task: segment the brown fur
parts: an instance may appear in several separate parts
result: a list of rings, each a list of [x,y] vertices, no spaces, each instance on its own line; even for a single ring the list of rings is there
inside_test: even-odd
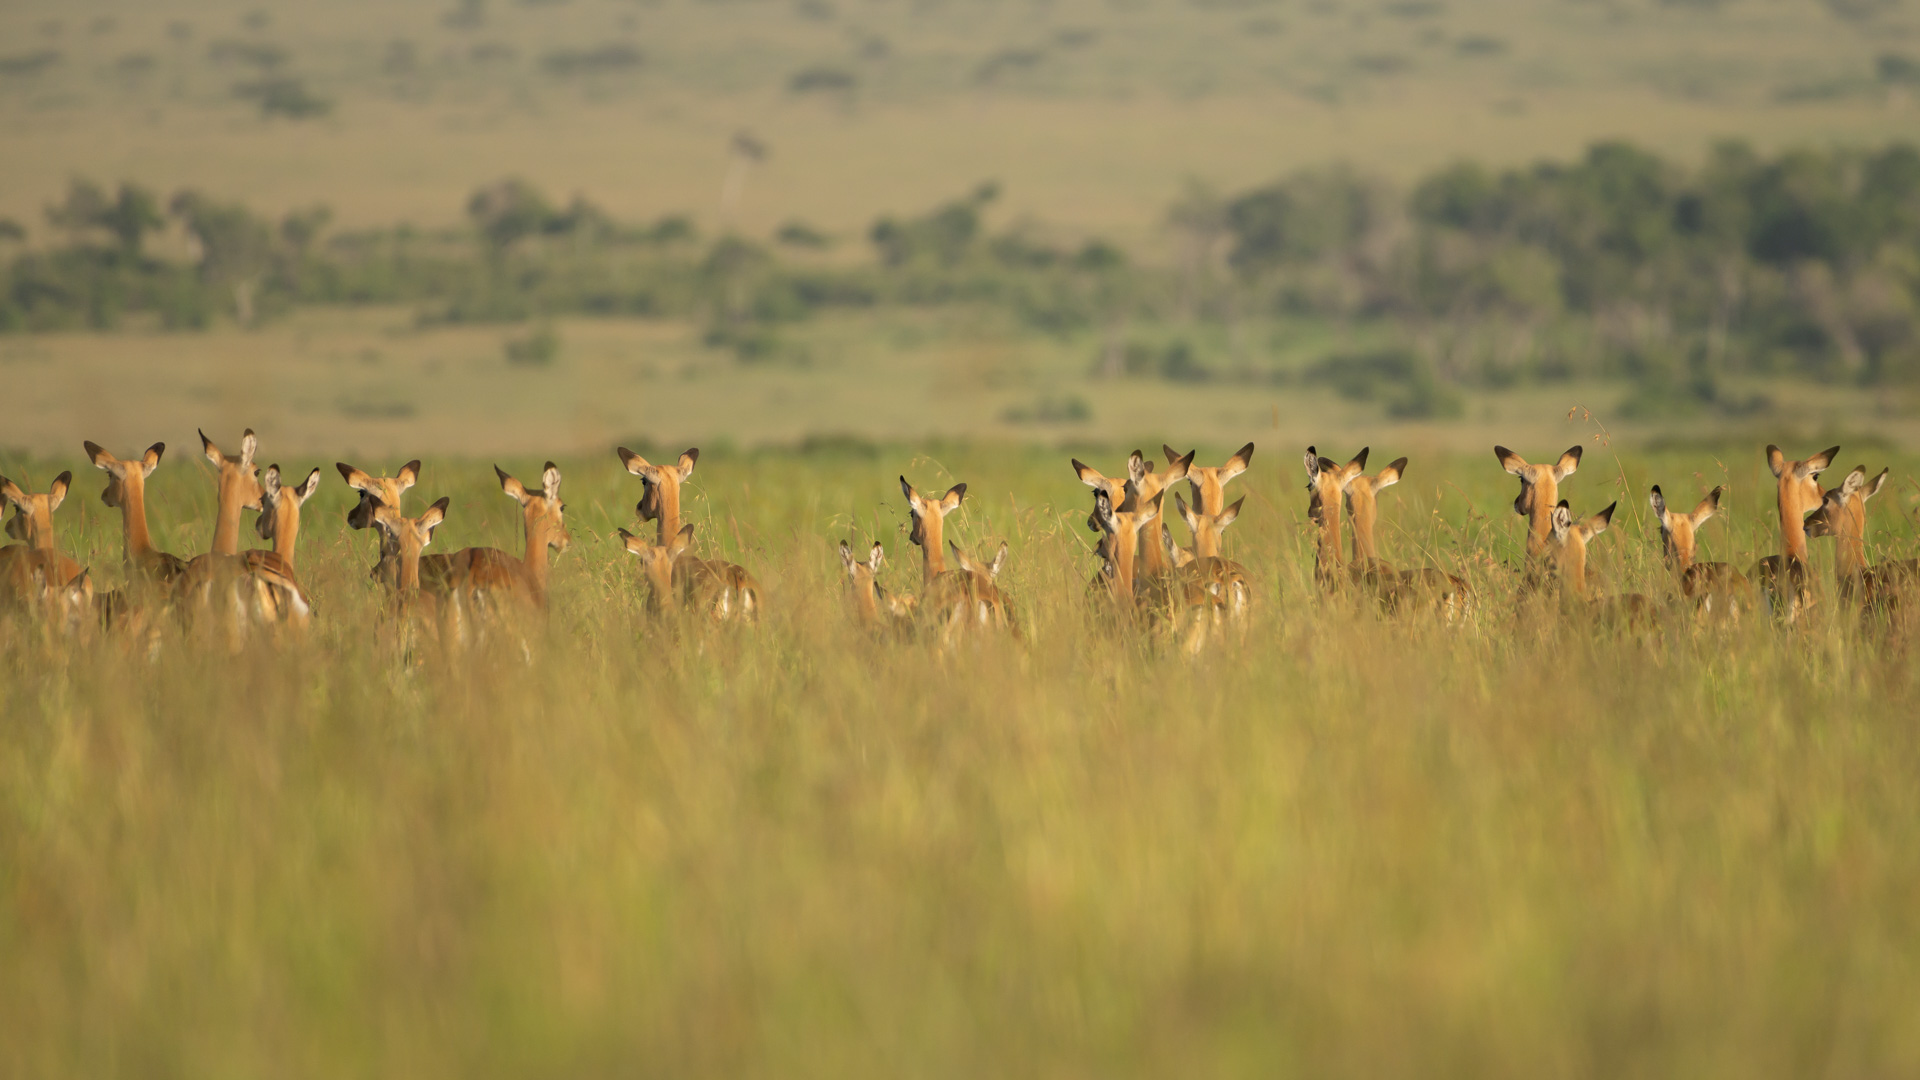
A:
[[[15,512],[6,525],[6,535],[24,542],[0,548],[0,603],[33,606],[52,590],[62,589],[84,571],[75,560],[58,551],[54,531],[53,513],[64,500],[71,482],[71,474],[63,471],[43,494],[30,494],[10,480],[0,476],[0,494]]]
[[[97,444],[87,441],[83,445],[92,463],[110,476],[100,498],[107,507],[121,509],[123,524],[123,557],[132,585],[153,581],[169,588],[185,573],[186,560],[154,548],[147,525],[144,484],[162,460],[165,443],[154,443],[140,458],[121,460],[108,453]]]
[[[919,606],[924,618],[935,619],[944,644],[951,644],[957,634],[967,627],[994,628],[1018,632],[1009,616],[1004,596],[989,575],[970,565],[948,570],[944,545],[944,518],[959,508],[967,490],[964,483],[956,485],[938,499],[925,498],[902,476],[899,483],[907,499],[913,524],[909,539],[923,550],[923,589]]]
[[[1813,601],[1807,566],[1805,517],[1820,507],[1824,495],[1816,479],[1840,452],[1838,445],[1801,461],[1788,461],[1777,446],[1766,447],[1766,460],[1777,481],[1776,502],[1783,552],[1763,558],[1753,567],[1752,576],[1776,615],[1794,621]]]
[[[378,538],[378,559],[368,575],[391,589],[398,587],[398,553],[393,533],[375,526],[375,504],[388,508],[395,514],[403,512],[403,494],[417,484],[422,463],[416,458],[402,466],[392,477],[376,477],[344,462],[336,463],[336,468],[348,486],[359,493],[359,503],[347,514],[347,523],[355,530],[373,528]],[[430,587],[444,591],[452,574],[451,556],[445,555],[423,555],[418,566],[421,577]]]
[[[617,453],[628,472],[641,478],[644,486],[643,497],[635,506],[641,521],[658,521],[658,545],[669,546],[681,528],[681,487],[690,477],[697,463],[700,450],[691,448],[681,454],[676,464],[669,466],[652,465],[641,456],[624,447],[618,447]]]
[[[1494,452],[1504,470],[1520,479],[1521,490],[1514,503],[1515,513],[1528,518],[1526,553],[1529,559],[1536,559],[1547,553],[1552,530],[1552,515],[1558,499],[1558,484],[1576,471],[1583,455],[1583,448],[1578,445],[1571,447],[1552,465],[1532,465],[1509,449],[1495,445]]]
[[[698,559],[689,552],[696,527],[689,523],[681,527],[668,545],[652,545],[624,529],[617,530],[627,551],[641,558],[650,589],[649,606],[654,612],[687,611],[704,615],[717,622],[757,620],[761,605],[759,586],[748,571],[738,565],[723,561]]]
[[[1588,547],[1592,539],[1607,530],[1618,503],[1610,504],[1600,512],[1578,522],[1572,520],[1567,502],[1562,499],[1551,516],[1548,555],[1565,606],[1588,613],[1597,623],[1649,629],[1658,622],[1657,609],[1645,595],[1636,593],[1595,597],[1586,569]]]
[[[1682,595],[1702,612],[1738,614],[1751,589],[1751,582],[1726,562],[1696,562],[1698,528],[1717,514],[1724,488],[1716,487],[1689,512],[1679,513],[1669,509],[1660,487],[1656,485],[1650,491],[1649,500],[1661,530],[1664,560],[1678,576]]]
[[[1308,518],[1317,528],[1315,581],[1324,592],[1339,590],[1345,583],[1340,544],[1342,511],[1345,504],[1345,491],[1348,484],[1363,473],[1370,448],[1364,448],[1344,466],[1318,455],[1316,447],[1310,446],[1306,450],[1305,461],[1309,493]]]
[[[1080,482],[1097,491],[1105,490],[1116,507],[1126,503],[1126,486],[1131,483],[1141,506],[1150,508],[1150,518],[1142,522],[1142,528],[1151,527],[1160,518],[1162,502],[1159,496],[1170,486],[1189,476],[1194,452],[1179,456],[1169,447],[1162,447],[1170,460],[1166,472],[1156,473],[1152,462],[1145,459],[1138,449],[1128,458],[1126,478],[1109,478],[1074,458],[1070,462]],[[1147,543],[1137,553],[1138,570],[1141,577],[1153,577],[1166,573],[1171,567],[1157,545]],[[1088,524],[1090,531],[1101,532],[1100,527],[1090,513]]]
[[[1824,492],[1821,506],[1803,520],[1806,534],[1809,538],[1830,537],[1835,541],[1836,586],[1841,599],[1871,610],[1890,610],[1900,606],[1920,582],[1920,565],[1914,559],[1869,566],[1865,546],[1866,502],[1882,489],[1890,472],[1886,468],[1869,482],[1864,464],[1851,471],[1839,487]]]
[[[854,596],[856,616],[863,625],[887,630],[900,635],[910,634],[917,600],[912,595],[894,594],[879,583],[877,574],[885,562],[884,548],[877,540],[872,546],[867,560],[856,560],[850,546],[843,540],[839,546],[842,563]]]

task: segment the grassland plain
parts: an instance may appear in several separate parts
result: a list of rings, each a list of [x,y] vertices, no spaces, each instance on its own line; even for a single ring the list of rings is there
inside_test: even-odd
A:
[[[1006,185],[1005,210],[1144,248],[1187,176],[1238,189],[1302,166],[1342,159],[1401,182],[1459,156],[1500,164],[1573,156],[1595,139],[1622,138],[1690,159],[1719,137],[1746,137],[1760,146],[1884,142],[1911,129],[1910,59],[1919,25],[1911,5],[1848,2],[1538,3],[1516,0],[1351,4],[1128,2],[857,4],[762,2],[384,3],[356,0],[326,5],[21,1],[0,12],[0,138],[21,151],[0,155],[0,213],[32,223],[74,174],[199,189],[271,212],[326,202],[346,227],[454,221],[473,186],[513,173],[560,192],[580,191],[625,219],[683,211],[760,236],[797,217],[843,235],[860,233],[880,213],[919,210],[991,177]],[[719,222],[729,138],[744,128],[770,146],[731,222]],[[257,87],[273,82],[326,114],[302,120],[262,116]]]
[[[106,643],[62,647],[9,627],[0,754],[0,1046],[18,1075],[1274,1075],[1906,1075],[1920,1066],[1920,928],[1915,927],[1919,673],[1907,638],[1858,627],[1826,594],[1806,624],[1697,628],[1676,616],[1654,637],[1620,637],[1511,602],[1521,525],[1491,453],[1413,460],[1405,482],[1383,494],[1382,553],[1405,566],[1429,560],[1475,579],[1487,602],[1468,627],[1391,620],[1315,599],[1298,447],[1261,442],[1228,547],[1260,584],[1253,627],[1194,662],[1106,624],[1088,603],[1087,494],[1054,450],[984,444],[702,455],[689,511],[705,550],[747,563],[768,586],[767,620],[750,633],[710,633],[645,617],[633,562],[612,538],[639,492],[609,452],[562,461],[573,546],[555,561],[552,617],[529,662],[492,656],[412,668],[382,649],[370,538],[341,526],[350,499],[332,473],[307,509],[299,563],[321,614],[306,642],[230,658],[171,648],[151,666]],[[950,654],[869,639],[851,624],[833,544],[882,538],[890,586],[917,587],[895,476],[970,487],[950,532],[973,547],[1005,538],[1025,643],[988,640]],[[1528,455],[1589,446],[1563,492],[1582,513],[1622,500],[1594,555],[1608,589],[1670,594],[1644,496],[1654,482],[1678,502],[1729,483],[1728,513],[1705,529],[1705,557],[1744,563],[1775,548],[1760,450],[1622,453],[1567,423]],[[482,460],[429,458],[413,504],[454,496],[435,548],[519,544],[516,516]],[[59,517],[64,547],[117,581],[118,523],[74,456],[0,459],[37,489],[61,467],[80,478]],[[178,442],[151,483],[156,541],[177,553],[204,548],[213,487]],[[1869,506],[1875,559],[1915,553],[1918,461],[1891,456],[1897,486]],[[266,431],[264,457],[299,473],[331,462],[281,455]],[[1815,540],[1815,574],[1829,586],[1832,553]],[[1200,448],[1201,461],[1223,459],[1239,435]],[[1123,446],[1076,451],[1111,468]],[[1837,468],[1882,458],[1845,447]]]

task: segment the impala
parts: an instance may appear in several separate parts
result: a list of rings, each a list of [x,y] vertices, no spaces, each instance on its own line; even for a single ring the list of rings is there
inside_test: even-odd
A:
[[[1348,570],[1354,583],[1373,592],[1385,611],[1398,611],[1412,596],[1427,599],[1449,622],[1462,617],[1473,608],[1473,594],[1464,579],[1429,566],[1399,572],[1379,557],[1374,533],[1378,515],[1377,494],[1402,480],[1409,459],[1402,456],[1372,476],[1356,473],[1344,485],[1345,508],[1351,519],[1352,534],[1351,541],[1352,563]]]
[[[1223,533],[1236,520],[1244,503],[1244,496],[1217,513],[1194,512],[1177,493],[1174,501],[1179,515],[1186,524],[1194,540],[1192,558],[1182,559],[1169,550],[1183,575],[1196,582],[1208,593],[1219,600],[1228,616],[1243,623],[1249,611],[1251,592],[1244,567],[1237,562],[1225,559],[1221,554]],[[1162,528],[1163,540],[1172,548],[1170,530]]]
[[[960,506],[966,491],[966,484],[957,484],[936,500],[925,498],[902,476],[899,483],[907,500],[913,525],[908,539],[923,550],[923,588],[919,609],[932,615],[940,624],[943,643],[951,643],[958,632],[968,626],[1014,629],[1010,621],[1004,596],[988,575],[978,570],[965,568],[947,569],[944,545],[944,518]]]
[[[1531,561],[1546,553],[1552,532],[1552,519],[1558,497],[1558,484],[1576,471],[1584,450],[1579,444],[1571,447],[1552,465],[1531,465],[1508,448],[1496,445],[1493,450],[1504,470],[1520,480],[1521,490],[1513,505],[1516,513],[1528,519],[1529,529],[1526,544],[1526,554]]]
[[[1219,467],[1190,466],[1194,454],[1190,453],[1181,459],[1170,446],[1162,446],[1170,464],[1177,464],[1184,459],[1190,467],[1185,470],[1194,498],[1193,508],[1201,515],[1217,515],[1223,512],[1225,484],[1248,471],[1255,447],[1250,441]]]
[[[1155,474],[1153,463],[1144,459],[1138,449],[1128,458],[1126,478],[1109,478],[1074,458],[1070,462],[1080,482],[1097,491],[1106,490],[1114,507],[1124,506],[1127,501],[1126,485],[1131,484],[1138,504],[1149,509],[1150,517],[1141,524],[1144,529],[1160,518],[1162,502],[1159,497],[1166,488],[1189,476],[1194,451],[1180,457],[1169,447],[1162,447],[1169,458],[1169,466],[1164,473]],[[1138,569],[1142,578],[1156,577],[1171,569],[1159,545],[1151,543],[1151,532],[1148,543],[1143,545],[1138,553]],[[1102,531],[1091,514],[1088,519],[1089,530]]]
[[[1765,449],[1768,466],[1777,480],[1776,500],[1783,552],[1760,560],[1751,571],[1773,612],[1792,622],[1813,602],[1806,562],[1808,554],[1804,518],[1822,505],[1824,495],[1816,479],[1839,453],[1838,445],[1800,461],[1788,461],[1777,446],[1770,445]]]
[[[107,507],[121,509],[123,525],[123,557],[132,583],[148,581],[170,586],[184,575],[186,560],[154,549],[148,529],[145,506],[145,483],[160,463],[165,449],[165,443],[155,443],[138,459],[119,460],[90,440],[82,444],[94,466],[108,473],[109,479],[100,499]]]
[[[488,597],[507,598],[543,612],[548,605],[548,550],[566,552],[571,540],[564,524],[564,506],[559,493],[562,477],[556,465],[548,461],[542,471],[542,488],[532,491],[497,466],[493,466],[504,493],[521,505],[525,543],[524,555],[518,559],[497,548],[469,547],[451,555],[450,588],[455,593],[478,601]]]
[[[417,518],[405,518],[397,506],[387,505],[379,495],[369,494],[362,503],[371,525],[382,533],[382,547],[391,546],[395,553],[392,598],[398,623],[399,647],[403,655],[412,655],[419,640],[425,637],[427,645],[439,642],[445,592],[428,592],[422,588],[422,553],[431,542],[434,530],[445,521],[450,499],[442,496]]]
[[[696,527],[690,523],[681,527],[670,544],[652,545],[624,529],[617,530],[627,550],[642,559],[643,568],[651,587],[650,607],[655,611],[678,609],[702,613],[721,623],[737,617],[750,622],[756,620],[761,605],[758,584],[744,567],[728,562],[695,558],[689,552]]]
[[[368,575],[390,588],[397,588],[398,550],[394,532],[376,526],[376,502],[398,515],[403,509],[402,495],[418,482],[422,462],[417,459],[407,462],[391,477],[375,477],[358,468],[343,462],[336,463],[336,468],[350,488],[359,492],[359,501],[347,516],[348,525],[355,530],[374,528],[378,539],[379,558]],[[429,586],[445,591],[452,568],[449,555],[422,556],[419,568],[421,577]]]
[[[849,544],[842,540],[839,545],[840,556],[854,596],[856,615],[862,624],[871,627],[884,627],[896,633],[909,633],[916,608],[916,599],[911,595],[893,594],[878,583],[877,575],[885,560],[884,550],[880,542],[874,541],[867,560],[857,560]]]
[[[1220,594],[1208,590],[1198,572],[1172,572],[1144,581],[1137,578],[1137,555],[1141,545],[1140,534],[1161,518],[1160,507],[1141,504],[1131,484],[1125,489],[1128,499],[1117,508],[1106,489],[1096,490],[1093,515],[1106,537],[1105,554],[1109,561],[1103,572],[1111,594],[1124,619],[1142,615],[1156,619],[1165,616],[1170,630],[1189,656],[1199,653],[1226,602]],[[1172,542],[1170,529],[1163,524],[1158,529],[1165,542],[1161,546],[1171,561],[1177,549]],[[1164,498],[1164,492],[1154,496],[1155,503]]]
[[[1725,562],[1696,562],[1697,530],[1717,513],[1723,488],[1717,486],[1688,513],[1669,510],[1660,486],[1656,485],[1650,491],[1650,503],[1661,529],[1664,559],[1679,576],[1682,595],[1702,610],[1711,613],[1718,607],[1731,614],[1738,612],[1743,597],[1751,586],[1746,577]]]
[[[1866,480],[1866,466],[1858,466],[1849,473],[1840,487],[1824,492],[1822,505],[1803,521],[1807,537],[1831,537],[1835,540],[1837,588],[1841,598],[1872,608],[1891,608],[1920,581],[1920,561],[1907,560],[1868,566],[1865,547],[1866,501],[1880,492],[1890,471],[1885,469],[1871,481]]]
[[[317,491],[320,480],[320,469],[313,469],[299,487],[287,487],[282,484],[279,465],[269,465],[263,477],[263,510],[256,522],[256,534],[273,545],[270,551],[251,550],[245,553],[246,565],[256,584],[256,613],[266,623],[287,623],[298,629],[307,626],[313,607],[297,579],[295,556],[302,506]]]
[[[1561,499],[1550,517],[1549,546],[1547,550],[1564,605],[1584,609],[1597,615],[1604,621],[1621,623],[1632,626],[1646,626],[1658,621],[1653,605],[1645,595],[1635,593],[1596,598],[1592,595],[1586,567],[1589,544],[1593,538],[1607,530],[1618,502],[1576,523],[1572,518],[1568,503]]]
[[[641,477],[644,485],[643,497],[635,507],[642,521],[658,521],[658,546],[668,546],[680,531],[680,490],[695,468],[699,454],[698,448],[691,448],[681,454],[674,466],[651,465],[643,457],[624,447],[618,447],[617,453],[629,473]]]
[[[0,477],[0,496],[15,510],[5,527],[6,535],[23,542],[0,548],[0,598],[15,603],[32,603],[49,589],[63,587],[82,572],[80,564],[57,550],[52,514],[64,500],[71,484],[71,472],[62,472],[52,483],[46,493],[31,495],[6,477]]]
[[[259,441],[250,428],[244,432],[239,456],[225,454],[201,431],[200,436],[206,458],[216,467],[217,504],[216,523],[210,552],[191,559],[177,585],[179,596],[188,603],[188,615],[217,618],[230,651],[237,651],[245,641],[248,625],[263,604],[265,585],[253,579],[247,559],[239,553],[239,529],[243,509],[260,509],[265,492],[253,463]]]
[[[1309,491],[1308,518],[1317,528],[1315,581],[1323,591],[1334,591],[1342,586],[1344,579],[1341,569],[1341,516],[1346,486],[1363,472],[1370,448],[1364,448],[1344,466],[1318,455],[1316,447],[1309,446],[1304,457]]]

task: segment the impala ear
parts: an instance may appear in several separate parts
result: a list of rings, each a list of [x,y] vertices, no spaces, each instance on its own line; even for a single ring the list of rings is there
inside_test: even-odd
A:
[[[1551,516],[1552,529],[1556,538],[1562,538],[1571,526],[1571,518],[1569,505],[1566,500],[1562,500],[1554,509]]]
[[[49,511],[57,510],[67,495],[72,479],[71,471],[64,471],[53,480],[48,489]]]
[[[1236,454],[1229,458],[1222,468],[1221,479],[1222,484],[1247,471],[1250,466],[1255,447],[1255,443],[1249,442],[1242,447]]]
[[[313,496],[319,487],[320,479],[320,472],[319,468],[313,468],[306,480],[297,491],[298,498],[302,504]]]
[[[885,559],[884,549],[877,539],[873,544],[869,554],[869,568],[874,571],[878,571]]]
[[[1004,540],[1000,545],[993,560],[988,564],[987,571],[989,577],[996,578],[1004,565],[1009,551],[1009,544]]]
[[[1818,476],[1822,472],[1828,468],[1841,449],[1839,446],[1834,446],[1808,459],[1803,463],[1801,472],[1806,477]]]
[[[1654,485],[1651,490],[1649,496],[1650,504],[1655,515],[1662,519],[1663,526],[1667,511],[1663,493],[1659,485]]]
[[[279,466],[275,463],[270,465],[261,481],[264,493],[269,499],[277,499],[281,489],[281,483]]]
[[[556,501],[559,497],[559,491],[562,480],[561,474],[555,463],[549,461],[544,464],[542,473],[543,487],[543,492],[546,498]]]
[[[1576,444],[1568,449],[1559,459],[1554,468],[1555,481],[1562,480],[1576,471],[1583,455],[1583,447]]]
[[[691,522],[682,526],[680,530],[670,541],[667,549],[670,556],[677,556],[690,547],[695,531],[695,527]]]
[[[1888,477],[1890,469],[1884,467],[1882,472],[1876,476],[1866,488],[1862,496],[1863,500],[1871,498],[1878,494],[1884,485]],[[60,483],[56,479],[56,484]]]
[[[1318,457],[1316,447],[1309,446],[1306,451],[1304,457],[1305,470],[1311,486],[1317,481],[1321,459]]]
[[[1583,528],[1589,537],[1602,533],[1608,528],[1612,516],[1617,506],[1617,500],[1601,511],[1591,516],[1582,523]]]
[[[414,459],[403,465],[395,477],[400,491],[404,492],[416,485],[422,462],[418,459]]]
[[[1403,457],[1392,462],[1379,473],[1372,481],[1372,488],[1376,492],[1399,482],[1402,478],[1408,459]]]
[[[690,448],[679,457],[678,464],[678,480],[684,483],[693,472],[699,456],[699,450],[695,448]]]
[[[1129,478],[1134,482],[1138,482],[1151,472],[1151,465],[1144,458],[1140,450],[1136,449],[1130,456],[1127,463]]]
[[[1086,486],[1097,489],[1106,487],[1108,482],[1102,474],[1076,459],[1069,459],[1078,479]]]
[[[244,432],[241,447],[241,468],[246,469],[251,469],[257,452],[258,441],[253,429],[248,429]]]
[[[838,545],[838,550],[845,569],[851,573],[855,563],[852,551],[849,544],[845,540],[841,540]],[[628,535],[625,530],[618,530],[623,536]]]
[[[1716,486],[1691,512],[1689,516],[1693,524],[1697,527],[1713,517],[1718,512],[1720,499],[1724,487]]]
[[[633,554],[640,554],[645,545],[644,542],[623,527],[618,527],[616,532],[626,550]]]
[[[1176,510],[1180,518],[1197,537],[1199,524],[1197,518],[1177,492],[1175,496]]]
[[[1197,450],[1194,450],[1173,462],[1168,468],[1166,482],[1170,484],[1188,476]]]
[[[1765,457],[1770,470],[1775,477],[1781,477],[1785,471],[1786,461],[1784,454],[1777,446],[1770,444],[1765,449]]]
[[[645,471],[650,467],[645,458],[625,447],[617,447],[616,452],[628,472],[637,475],[644,475]]]
[[[1092,518],[1102,532],[1111,534],[1117,530],[1113,518],[1113,509],[1111,495],[1104,487],[1095,491],[1094,507]]]
[[[203,430],[199,430],[198,433],[203,446],[203,453],[209,461],[217,466],[224,464],[226,459],[222,452],[212,442],[205,434]]]
[[[962,503],[967,487],[966,483],[960,483],[951,488],[942,498],[938,504],[939,512],[943,517],[957,509]]]
[[[503,492],[524,506],[530,498],[529,494],[522,483],[506,473],[496,463],[494,467]]]
[[[1505,471],[1522,479],[1526,479],[1527,462],[1517,454],[1502,446],[1496,445],[1493,449],[1497,459]]]
[[[105,470],[115,463],[115,459],[99,445],[89,440],[83,440],[83,448],[88,457],[90,462],[94,467]]]
[[[421,516],[419,520],[420,526],[427,530],[429,543],[433,531],[445,521],[450,503],[450,497],[443,496],[429,507]]]
[[[948,546],[953,557],[961,570],[970,571],[975,569],[971,561],[959,545],[955,541],[948,539]]]
[[[372,486],[371,477],[363,471],[344,462],[336,462],[336,468],[345,483],[352,489],[364,491]]]
[[[4,497],[6,501],[24,509],[28,497],[24,490],[9,479],[0,476],[0,497]]]
[[[911,484],[902,475],[899,480],[903,494],[909,503],[911,510],[918,515],[923,509],[923,502]]]
[[[160,463],[165,450],[165,442],[155,442],[143,455],[141,461],[144,476],[150,476]]]
[[[1234,523],[1238,516],[1244,503],[1245,495],[1223,510],[1217,518],[1217,527],[1222,530]]]

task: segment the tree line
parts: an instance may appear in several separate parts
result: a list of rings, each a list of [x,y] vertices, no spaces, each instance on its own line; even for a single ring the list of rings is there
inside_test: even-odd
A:
[[[298,304],[412,304],[423,322],[517,322],[573,313],[700,320],[711,343],[753,363],[780,357],[792,326],[825,309],[972,304],[999,310],[1033,331],[1087,340],[1091,373],[1115,378],[1316,380],[1402,415],[1445,415],[1465,388],[1582,377],[1617,377],[1638,389],[1628,403],[1644,411],[1747,408],[1721,382],[1744,374],[1883,385],[1920,380],[1920,154],[1910,145],[1761,154],[1743,143],[1724,143],[1691,168],[1623,142],[1605,142],[1578,159],[1497,170],[1467,161],[1436,170],[1403,190],[1341,165],[1301,170],[1251,190],[1224,193],[1193,183],[1167,210],[1162,224],[1174,257],[1143,258],[1096,238],[1067,243],[1028,222],[992,227],[999,187],[988,182],[918,214],[880,216],[861,237],[835,237],[795,221],[763,240],[729,233],[708,237],[684,214],[624,223],[582,197],[561,204],[525,181],[503,180],[472,192],[458,228],[333,230],[324,206],[267,218],[240,204],[185,190],[164,199],[133,183],[111,190],[80,179],[45,213],[49,239],[29,247],[21,225],[1,220],[0,331],[114,327],[136,312],[179,330],[272,318]],[[1299,322],[1341,327],[1343,338],[1377,343],[1282,368],[1263,334]],[[174,228],[186,254],[154,255],[150,238]],[[861,244],[858,257],[821,257],[822,248]]]

